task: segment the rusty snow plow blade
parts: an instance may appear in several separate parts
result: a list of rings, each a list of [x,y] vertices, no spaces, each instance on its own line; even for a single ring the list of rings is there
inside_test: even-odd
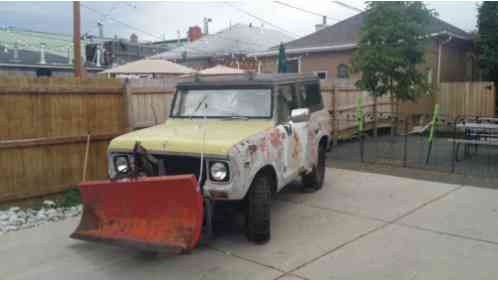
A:
[[[127,246],[147,251],[168,252],[178,253],[192,249],[200,239],[203,217],[203,199],[201,194],[197,189],[197,181],[193,175],[149,177],[123,182],[102,181],[84,182],[80,184],[81,195],[84,207],[81,221],[71,238],[93,241],[100,241],[123,246]]]

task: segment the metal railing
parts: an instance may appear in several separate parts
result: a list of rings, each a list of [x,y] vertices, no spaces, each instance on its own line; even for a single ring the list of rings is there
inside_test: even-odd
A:
[[[355,161],[365,163],[372,163],[458,174],[466,176],[481,177],[498,177],[498,119],[494,116],[463,116],[453,117],[441,115],[437,115],[436,122],[432,122],[434,114],[396,114],[379,112],[360,117],[363,122],[362,127],[357,115],[353,114],[336,121],[351,124],[351,127],[344,131],[335,133],[337,140],[329,156],[332,160],[343,161]]]

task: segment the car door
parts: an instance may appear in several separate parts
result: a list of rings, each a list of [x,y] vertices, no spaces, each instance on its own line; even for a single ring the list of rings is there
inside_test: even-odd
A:
[[[312,167],[316,163],[318,154],[318,145],[321,137],[328,134],[331,130],[330,125],[330,114],[323,105],[320,89],[320,85],[318,81],[312,81],[304,84],[300,92],[301,96],[300,100],[303,102],[303,107],[309,108],[310,117],[308,123],[308,136],[307,155],[308,153],[307,162],[308,167]]]
[[[305,166],[307,150],[306,148],[308,140],[307,135],[308,122],[293,123],[290,119],[292,110],[300,108],[301,104],[296,90],[296,86],[291,84],[292,85],[284,85],[279,87],[277,99],[278,127],[279,131],[283,132],[284,136],[282,140],[282,144],[284,148],[283,157],[283,177],[286,182],[293,180]]]

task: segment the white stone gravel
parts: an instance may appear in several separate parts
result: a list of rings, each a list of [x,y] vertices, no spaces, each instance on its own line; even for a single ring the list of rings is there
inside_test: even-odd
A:
[[[49,222],[53,222],[63,220],[70,217],[74,217],[80,215],[82,211],[82,207],[81,205],[65,208],[57,207],[55,202],[48,200],[44,200],[42,209],[22,209],[19,207],[12,207],[6,210],[0,210],[0,235],[7,232],[20,230],[34,227]]]

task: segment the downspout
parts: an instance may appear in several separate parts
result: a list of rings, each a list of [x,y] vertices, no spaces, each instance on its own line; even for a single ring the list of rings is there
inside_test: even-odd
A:
[[[442,51],[442,46],[448,43],[452,40],[452,36],[449,36],[448,39],[439,44],[438,49],[438,56],[437,73],[437,80],[438,78],[437,83],[439,87],[441,80],[441,65]]]

